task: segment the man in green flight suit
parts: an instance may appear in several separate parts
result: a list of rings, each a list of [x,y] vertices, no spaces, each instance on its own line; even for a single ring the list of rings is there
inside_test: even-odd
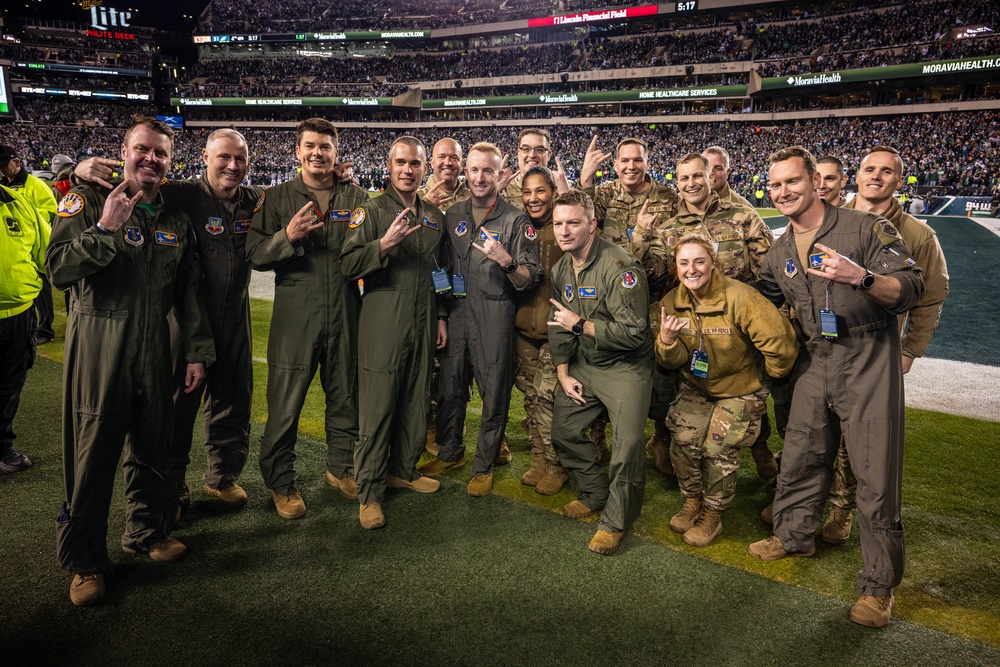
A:
[[[653,359],[653,335],[648,323],[649,294],[644,271],[638,261],[626,251],[598,236],[593,204],[588,194],[575,190],[558,196],[553,203],[553,224],[558,244],[565,253],[553,268],[550,278],[553,308],[549,319],[549,340],[560,386],[554,400],[552,439],[562,465],[576,486],[580,497],[563,507],[563,514],[575,519],[602,511],[597,532],[589,545],[590,550],[607,555],[617,552],[625,532],[641,511],[645,482],[644,428],[650,400]],[[594,419],[606,408],[613,426],[614,439],[609,470],[606,474],[586,433]]]
[[[171,433],[173,391],[167,313],[174,307],[183,333],[187,368],[184,384],[190,392],[196,391],[205,378],[205,367],[214,360],[211,332],[199,295],[200,273],[193,257],[193,245],[188,216],[160,196],[159,189],[172,161],[173,131],[155,118],[136,116],[122,144],[125,181],[109,193],[96,186],[82,185],[63,197],[45,261],[52,285],[71,292],[67,329],[63,397],[63,452],[66,499],[57,522],[57,556],[61,566],[75,574],[69,594],[74,605],[90,605],[104,598],[105,577],[112,569],[107,550],[107,521],[118,461],[124,445],[126,528],[120,544],[126,553],[143,553],[158,561],[172,561],[184,555],[187,547],[169,536],[178,501],[166,469]]]
[[[443,261],[444,220],[442,212],[417,196],[426,166],[425,148],[419,140],[405,135],[392,143],[388,158],[391,186],[384,194],[353,211],[341,258],[341,268],[349,280],[364,279],[364,295],[358,332],[365,342],[359,349],[359,434],[354,455],[360,505],[359,520],[365,529],[376,529],[386,525],[382,505],[386,488],[407,488],[424,494],[438,491],[440,483],[416,472],[416,463],[425,444],[428,397],[434,350],[443,348],[447,340],[446,306],[438,304],[437,289],[444,289],[447,282]]]
[[[296,484],[294,465],[298,420],[310,384],[319,367],[326,399],[327,481],[349,499],[357,499],[353,455],[358,426],[356,387],[357,322],[361,295],[356,282],[344,280],[339,259],[352,210],[368,200],[367,193],[357,185],[340,183],[335,172],[338,150],[338,135],[335,126],[321,118],[311,118],[298,124],[296,154],[302,169],[298,176],[263,193],[254,208],[246,245],[247,258],[254,270],[274,270],[276,287],[268,346],[267,422],[261,442],[260,465],[264,482],[270,490],[278,514],[287,520],[302,517],[307,509]]]

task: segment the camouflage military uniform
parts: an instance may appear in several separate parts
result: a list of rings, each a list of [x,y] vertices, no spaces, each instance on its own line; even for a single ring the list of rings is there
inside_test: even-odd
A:
[[[687,319],[689,323],[671,345],[665,345],[657,334],[656,351],[658,365],[668,369],[679,369],[683,378],[679,397],[670,407],[667,423],[675,446],[671,450],[671,458],[681,491],[685,497],[701,498],[706,508],[725,511],[734,498],[740,459],[740,449],[752,445],[758,436],[770,386],[769,376],[782,377],[791,372],[798,352],[798,345],[790,322],[754,288],[729,278],[714,270],[706,297],[695,303],[686,287],[675,288],[659,304],[668,314]],[[707,378],[696,377],[689,366],[695,349],[708,355]]]
[[[710,239],[716,246],[717,258],[716,265],[724,275],[744,283],[752,283],[757,280],[764,257],[773,240],[773,235],[755,210],[723,203],[714,192],[704,215],[689,212],[685,200],[678,202],[677,214],[648,234],[632,234],[631,251],[643,264],[651,285],[651,296],[657,300],[678,285],[673,249],[679,239],[688,234],[699,233]],[[649,418],[660,424],[666,417],[668,408],[676,394],[676,375],[659,369],[654,374],[652,395]],[[654,306],[649,313],[653,332],[659,331],[660,309]],[[654,295],[653,284],[659,287]],[[770,432],[769,423],[766,432]]]
[[[618,180],[597,186],[583,189],[594,200],[595,216],[601,229],[601,237],[631,252],[630,243],[638,215],[648,198],[649,202],[647,213],[658,214],[657,222],[666,221],[677,214],[678,206],[678,195],[672,188],[654,182],[647,176],[650,187],[643,193],[636,195],[629,194]],[[654,288],[651,284],[651,296]]]
[[[471,192],[465,183],[460,181],[456,189],[448,195],[449,196],[435,206],[443,212],[452,205],[470,198]],[[418,189],[417,194],[419,197],[424,198],[429,190],[433,188],[438,181],[432,173],[428,178],[424,186]]]
[[[550,310],[550,288],[546,281],[541,281],[535,289],[516,293],[515,329],[515,349],[517,364],[514,381],[518,389],[523,393],[528,436],[533,455],[542,455],[549,463],[558,464],[558,458],[551,440],[553,402],[558,381],[550,347],[548,343],[548,317]],[[525,234],[537,238],[538,252],[538,262],[546,276],[563,254],[556,241],[550,215],[546,220],[532,220],[525,227]]]
[[[725,203],[736,206],[742,206],[748,208],[754,208],[752,204],[745,198],[731,188],[727,181],[721,190],[716,193],[724,204]]]
[[[525,209],[522,200],[523,178],[523,173],[519,173],[508,185],[501,194],[502,198],[506,200],[511,205],[522,211]]]

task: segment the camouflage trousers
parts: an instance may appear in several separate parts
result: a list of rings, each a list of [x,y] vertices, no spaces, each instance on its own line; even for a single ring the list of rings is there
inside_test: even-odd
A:
[[[551,434],[554,396],[558,383],[557,374],[549,344],[544,340],[528,338],[519,334],[515,337],[515,350],[517,361],[514,384],[523,394],[528,438],[533,455],[543,455],[548,462],[558,465],[558,458],[552,443]]]
[[[517,361],[514,384],[524,396],[525,423],[532,455],[542,455],[549,463],[558,464],[559,460],[551,439],[554,396],[558,385],[557,373],[549,344],[545,340],[529,338],[519,334],[515,337],[515,350]],[[606,434],[606,430],[609,420],[605,410],[591,427],[589,435],[597,450],[598,460],[608,453],[609,447]]]
[[[769,387],[764,387],[752,394],[732,398],[714,399],[682,380],[678,397],[668,410],[667,425],[672,437],[670,456],[682,495],[686,497],[701,497],[705,506],[711,509],[724,510],[731,504],[734,497],[740,460],[740,449],[752,445],[758,436],[762,417],[765,413]]]
[[[844,438],[841,436],[836,458],[834,462],[834,474],[830,489],[829,498],[830,503],[841,508],[850,510],[856,508],[857,480],[852,471]]]

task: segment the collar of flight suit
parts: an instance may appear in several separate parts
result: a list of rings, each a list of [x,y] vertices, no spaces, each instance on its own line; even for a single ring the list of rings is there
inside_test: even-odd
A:
[[[395,189],[391,182],[384,193],[386,195],[396,204],[399,211],[401,211],[405,208],[408,208],[402,201],[399,194]],[[422,208],[424,203],[420,197],[416,195],[415,199],[415,203],[412,208],[417,221],[421,220],[423,216]]]

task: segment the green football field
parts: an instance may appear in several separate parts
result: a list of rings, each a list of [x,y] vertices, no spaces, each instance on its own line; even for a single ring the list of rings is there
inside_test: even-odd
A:
[[[1000,497],[991,491],[1000,424],[913,409],[907,411],[903,520],[907,533],[907,568],[891,626],[881,631],[866,630],[847,621],[860,559],[857,526],[848,544],[833,548],[819,542],[816,558],[763,563],[746,554],[746,545],[770,534],[756,516],[771,499],[773,485],[757,478],[748,456],[740,477],[736,503],[724,516],[724,533],[703,550],[687,546],[666,525],[682,503],[674,481],[649,468],[644,510],[617,556],[603,558],[585,549],[595,524],[563,518],[557,509],[574,497],[569,486],[554,498],[541,497],[517,481],[530,462],[516,390],[508,430],[515,461],[495,471],[495,494],[477,500],[464,493],[471,466],[446,474],[442,491],[430,496],[391,491],[385,505],[388,527],[370,533],[357,524],[357,503],[346,501],[323,480],[323,404],[318,381],[310,394],[300,426],[297,469],[309,513],[292,523],[276,516],[253,456],[265,419],[265,354],[270,302],[253,301],[256,391],[249,462],[241,482],[251,495],[249,505],[238,511],[223,511],[199,490],[204,456],[197,433],[188,476],[195,504],[176,536],[190,547],[187,558],[163,565],[119,552],[123,502],[119,487],[112,503],[109,544],[117,570],[105,602],[88,610],[68,603],[69,576],[55,566],[54,527],[62,490],[59,437],[62,327],[66,324],[57,297],[57,337],[31,370],[18,418],[19,447],[37,464],[25,473],[0,476],[3,511],[0,557],[7,587],[0,599],[0,637],[6,664],[254,664],[601,665],[681,663],[695,665],[999,665],[1000,646]],[[941,357],[997,364],[990,330],[969,329],[969,318],[995,319],[996,301],[984,282],[993,272],[976,258],[993,256],[998,240],[959,219],[937,226],[952,274],[952,291],[935,344]],[[473,447],[479,418],[477,400],[471,404],[467,442]]]

